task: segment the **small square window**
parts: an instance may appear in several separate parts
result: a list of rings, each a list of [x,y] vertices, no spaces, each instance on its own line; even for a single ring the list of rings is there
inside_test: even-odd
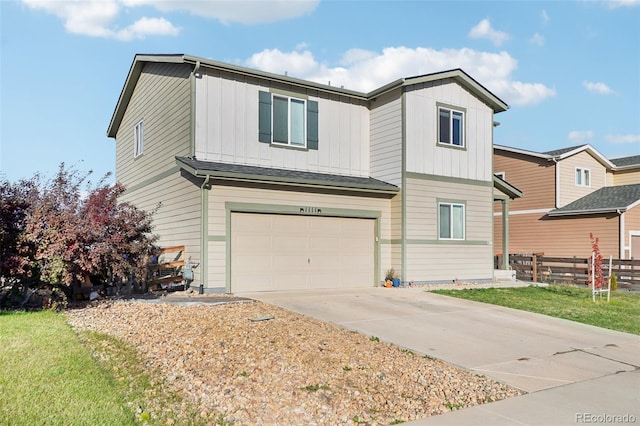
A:
[[[443,144],[460,147],[464,147],[464,112],[444,107],[438,107],[438,113],[439,117],[438,126],[438,143]]]
[[[134,157],[137,157],[143,154],[144,142],[143,144],[144,136],[143,121],[140,121],[135,125],[134,130]]]
[[[580,168],[576,168],[575,181],[576,186],[590,187],[590,170],[588,169]]]

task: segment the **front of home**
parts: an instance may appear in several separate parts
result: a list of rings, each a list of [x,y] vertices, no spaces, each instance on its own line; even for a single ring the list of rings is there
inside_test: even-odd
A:
[[[185,55],[136,55],[106,134],[116,139],[116,179],[128,188],[122,199],[154,213],[154,232],[160,236],[160,246],[182,245],[195,268],[194,281],[208,292],[237,292],[274,290],[365,287],[379,285],[388,269],[393,267],[403,282],[488,281],[493,279],[493,236],[491,231],[494,183],[492,155],[494,114],[506,110],[507,105],[459,69],[398,80],[367,94]]]
[[[609,160],[589,144],[545,152],[538,152],[498,145],[494,145],[494,171],[525,192],[527,196],[511,202],[509,213],[509,237],[511,253],[543,253],[547,256],[564,257],[589,257],[592,251],[590,235],[598,236],[602,255],[621,259],[640,258],[640,155]],[[494,238],[501,238],[503,213],[496,208],[494,226]],[[496,254],[501,253],[496,247]]]

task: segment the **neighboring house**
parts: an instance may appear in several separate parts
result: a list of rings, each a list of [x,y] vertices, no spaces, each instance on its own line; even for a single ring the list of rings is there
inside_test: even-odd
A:
[[[509,244],[511,253],[528,253],[541,252],[548,256],[573,257],[588,257],[591,253],[590,232],[600,239],[600,248],[603,255],[621,259],[640,258],[640,155],[608,160],[589,144],[578,146],[546,152],[537,152],[498,145],[494,145],[494,172],[522,190],[527,196],[509,203]],[[502,212],[495,208],[494,238],[502,238]],[[503,252],[496,247],[496,253]]]
[[[492,220],[494,182],[492,157],[494,114],[507,110],[507,105],[460,69],[401,79],[367,93],[363,93],[185,55],[136,55],[106,133],[116,139],[116,179],[128,188],[122,198],[148,211],[158,207],[153,219],[161,246],[184,245],[195,267],[195,282],[208,292],[363,287],[381,284],[387,269],[393,267],[403,282],[485,281],[494,279]],[[499,180],[496,186],[499,199],[520,196],[518,190]]]

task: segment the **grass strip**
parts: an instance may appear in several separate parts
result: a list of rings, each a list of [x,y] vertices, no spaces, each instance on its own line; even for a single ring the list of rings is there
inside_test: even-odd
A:
[[[539,286],[533,286],[514,288],[496,288],[453,290],[433,290],[434,293],[503,306],[570,320],[609,329],[635,334],[640,334],[640,294],[619,291],[611,293],[611,300],[607,303],[605,294],[602,299],[597,295],[594,303],[589,289],[566,285],[551,285],[547,287]]]
[[[99,367],[66,322],[62,314],[46,311],[31,313],[2,311],[0,317],[0,424],[13,425],[30,425],[45,424],[58,425],[135,424],[135,409],[126,402],[126,395],[122,392],[111,374]]]

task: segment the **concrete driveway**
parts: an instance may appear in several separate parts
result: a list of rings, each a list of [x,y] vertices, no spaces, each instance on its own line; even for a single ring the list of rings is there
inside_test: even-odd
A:
[[[359,290],[245,293],[238,295],[270,303],[323,321],[332,323],[462,367],[529,392],[523,396],[428,418],[410,424],[564,425],[624,418],[592,416],[627,416],[628,423],[640,424],[640,336],[609,330],[527,312],[433,294],[421,288],[371,288]]]

